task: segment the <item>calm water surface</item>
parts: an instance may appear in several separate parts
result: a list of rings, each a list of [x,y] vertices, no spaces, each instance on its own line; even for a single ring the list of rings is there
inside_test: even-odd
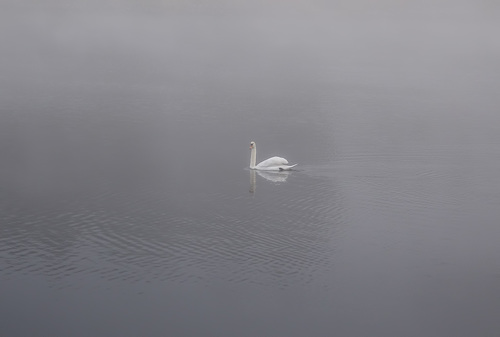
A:
[[[229,6],[197,7],[151,4],[147,6],[41,6],[5,2],[1,16],[0,103],[0,336],[497,336],[500,330],[500,175],[500,77],[497,9],[471,8],[451,13],[446,6],[428,12],[399,6],[394,12],[336,6],[319,11],[300,3],[294,8]],[[257,141],[257,160],[279,154],[299,166],[288,173],[261,173],[248,170],[250,140]]]

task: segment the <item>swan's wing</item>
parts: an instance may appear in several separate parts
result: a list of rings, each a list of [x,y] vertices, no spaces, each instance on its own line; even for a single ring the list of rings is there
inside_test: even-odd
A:
[[[285,171],[290,170],[298,164],[294,164],[292,165],[288,165],[270,166],[264,167],[260,166],[256,166],[255,169],[261,171]]]
[[[288,163],[288,162],[285,158],[277,157],[272,157],[270,158],[265,160],[261,162],[256,166],[259,167],[263,167],[261,168],[267,167],[271,167],[283,165],[287,165]]]

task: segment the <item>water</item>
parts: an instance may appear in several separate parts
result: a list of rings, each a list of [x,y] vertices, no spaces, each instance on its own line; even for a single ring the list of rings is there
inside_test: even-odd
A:
[[[498,8],[432,6],[432,11],[414,7],[375,8],[362,5],[313,6],[297,3],[293,7],[238,4],[198,5],[113,3],[64,6],[55,2],[43,9],[33,3],[3,3],[1,18],[2,54],[0,58],[0,186],[0,334],[7,336],[368,336],[494,336],[499,332],[500,288],[500,208],[500,165],[499,80]],[[256,141],[258,161],[277,154],[299,165],[290,173],[264,173],[249,171],[249,141]]]

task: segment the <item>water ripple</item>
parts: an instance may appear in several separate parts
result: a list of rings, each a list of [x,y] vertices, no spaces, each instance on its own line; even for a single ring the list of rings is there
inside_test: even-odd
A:
[[[183,214],[176,208],[170,207],[168,199],[157,199],[158,195],[146,189],[132,200],[126,199],[121,204],[117,194],[105,191],[91,202],[73,205],[71,209],[39,209],[31,213],[12,210],[3,214],[0,232],[0,249],[2,276],[9,277],[19,273],[32,273],[43,274],[53,280],[55,288],[74,287],[97,278],[105,281],[146,282],[154,279],[181,282],[204,282],[216,278],[232,282],[245,282],[276,285],[283,287],[296,283],[308,283],[314,278],[314,274],[332,267],[331,255],[335,248],[335,237],[342,234],[342,199],[325,180],[298,177],[297,184],[282,185],[287,196],[277,199],[278,191],[270,184],[260,186],[259,198],[246,194],[236,197],[222,193],[191,195],[201,209]],[[109,201],[106,209],[97,205],[113,195],[117,198]],[[108,204],[115,204],[118,211],[114,213]]]

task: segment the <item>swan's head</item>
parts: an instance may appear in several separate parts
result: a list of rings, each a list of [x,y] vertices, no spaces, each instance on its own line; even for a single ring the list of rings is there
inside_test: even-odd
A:
[[[255,147],[255,143],[256,142],[252,141],[250,143],[250,149],[256,148]]]

